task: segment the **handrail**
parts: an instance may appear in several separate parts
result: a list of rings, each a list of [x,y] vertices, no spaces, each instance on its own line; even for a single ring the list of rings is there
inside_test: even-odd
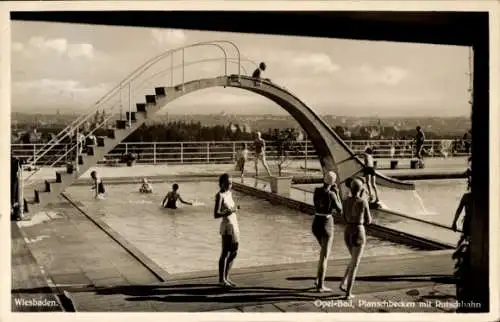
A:
[[[172,153],[178,153],[179,149],[184,149],[183,155],[187,156],[186,160],[195,155],[205,155],[201,150],[208,145],[217,147],[214,149],[210,149],[210,159],[230,155],[237,152],[241,148],[241,144],[251,145],[253,141],[249,140],[233,141],[189,141],[167,142],[162,141],[142,142],[122,142],[105,156],[110,157],[116,154],[118,150],[132,146],[142,150],[142,155],[144,159],[156,155],[169,155]],[[394,160],[398,160],[412,157],[413,151],[407,148],[397,149],[391,153],[391,140],[345,140],[354,152],[361,152],[366,144],[373,145],[377,147],[374,157],[377,159],[390,158]],[[53,153],[42,159],[35,165],[49,165],[54,159],[71,152],[74,143],[64,143],[54,146]],[[293,155],[292,158],[297,158],[308,157],[315,158],[317,153],[309,140],[294,142],[292,150],[301,153],[300,155]],[[33,154],[41,144],[11,144],[11,149],[14,156],[26,157]],[[103,127],[104,123],[107,122],[117,114],[110,115],[91,131],[91,134]],[[275,154],[273,141],[268,141],[269,150],[268,153],[270,158]],[[423,146],[427,148],[437,144],[441,140],[428,140]],[[459,150],[451,155],[455,156],[467,156],[467,152]],[[429,158],[438,157],[442,156],[442,151],[437,150],[435,154],[427,156]],[[404,146],[412,141],[406,140],[394,140]]]
[[[178,68],[184,66],[190,66],[195,64],[209,62],[221,60],[221,58],[208,58],[210,59],[197,60],[182,64],[179,64],[173,67],[170,67],[162,70],[152,75],[141,83],[140,83],[139,87],[141,86],[148,81],[157,76],[165,73],[171,70],[172,69]],[[259,66],[254,61],[247,59],[242,59],[242,61],[249,62],[253,63],[254,65]],[[231,63],[237,64],[238,63],[232,60],[237,60],[234,58],[228,58],[227,61]],[[247,70],[242,66],[241,67],[246,75],[247,74],[248,74]]]
[[[178,48],[172,51],[168,51],[170,55],[186,48],[205,45],[210,46],[214,46],[220,49],[224,53],[225,71],[225,75],[227,78],[227,65],[228,61],[232,62],[233,58],[228,59],[225,49],[220,45],[212,43],[198,43],[193,45],[185,46],[182,48]],[[126,83],[121,82],[118,92],[122,89],[129,85],[153,65],[168,55],[165,52],[164,55],[160,55],[157,59],[153,59],[141,72],[133,77]],[[93,133],[115,115],[110,115],[106,120],[94,126],[95,127],[84,136],[84,139],[88,138]],[[92,117],[94,111],[85,115],[74,127],[75,128],[79,127],[85,121],[90,117]],[[52,149],[50,148],[35,156],[32,162],[34,163],[49,152]],[[73,151],[76,147],[73,147],[68,150],[55,161],[51,166],[58,163],[60,160]],[[239,56],[239,51],[234,43],[233,45],[237,50],[238,54],[237,63],[239,68],[238,71],[241,72],[241,59]],[[62,135],[56,142],[51,144],[52,147],[60,143],[67,135]],[[182,67],[184,72],[185,63],[183,61],[183,64],[169,67],[169,69],[172,70],[178,67]],[[27,180],[33,176],[39,170],[36,170],[28,176],[25,180]],[[197,61],[188,63],[188,66],[200,62]],[[105,101],[106,101],[115,94],[110,94]],[[157,73],[147,78],[150,79],[159,73]],[[116,105],[116,104],[111,107],[112,110]],[[51,143],[45,145],[42,149],[45,147]],[[255,64],[252,60],[251,62]],[[64,130],[60,132],[61,134]]]
[[[92,116],[95,111],[98,110],[101,105],[123,89],[152,66],[164,58],[177,52],[182,51],[185,49],[200,46],[214,46],[219,48],[224,54],[226,61],[225,70],[227,75],[227,54],[224,48],[216,43],[225,43],[231,45],[236,49],[238,56],[238,76],[241,72],[241,68],[240,53],[238,47],[233,42],[224,40],[213,41],[201,42],[184,46],[182,47],[170,50],[156,56],[137,68],[116,86],[95,103],[89,109],[95,108],[89,113],[79,117],[69,125],[66,127],[47,143],[41,150],[45,149],[45,147],[60,143],[61,140],[69,134],[71,129],[81,126],[88,118]],[[41,157],[47,153],[49,149],[48,149],[39,156],[35,156],[34,160],[28,159],[28,162],[36,162]]]
[[[104,103],[110,98],[122,90],[125,86],[125,84],[129,84],[134,79],[140,75],[145,71],[151,66],[165,57],[167,57],[185,48],[189,48],[186,45],[185,47],[173,49],[163,53],[151,59],[142,65],[137,68],[116,86],[101,98],[94,104],[95,108],[90,112],[79,117],[60,132],[53,139],[58,141],[54,143],[56,144],[61,141],[61,133],[63,139],[67,135],[71,129],[78,127],[85,121]],[[46,146],[50,145],[52,143],[52,139]],[[36,158],[32,161],[36,162]],[[28,160],[29,163],[32,160]]]
[[[87,134],[89,135],[84,136],[84,140],[87,138],[103,125],[111,119],[116,113],[115,114],[111,114],[97,126],[92,130]],[[66,149],[64,154],[51,164],[50,167],[52,167],[56,164],[64,157],[74,150],[73,149],[79,145],[79,144],[78,140],[77,143],[73,145],[74,146],[67,150]],[[36,170],[31,173],[25,179],[26,182],[34,175],[39,171],[37,170]],[[119,105],[115,104],[109,109],[112,110],[117,106]],[[47,150],[42,156],[46,154],[46,153],[51,150]]]

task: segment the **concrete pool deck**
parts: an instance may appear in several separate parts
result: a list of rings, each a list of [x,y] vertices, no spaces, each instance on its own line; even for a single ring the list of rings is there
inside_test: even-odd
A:
[[[366,257],[362,261],[354,292],[358,295],[352,303],[338,300],[337,284],[347,263],[346,259],[335,259],[334,253],[329,263],[327,282],[333,289],[333,294],[319,295],[308,290],[312,283],[316,264],[310,262],[297,264],[235,269],[232,277],[241,287],[226,292],[214,285],[217,279],[214,271],[171,275],[161,271],[143,255],[126,242],[113,237],[111,230],[98,224],[93,214],[84,214],[68,201],[61,198],[67,210],[62,216],[53,216],[48,211],[29,221],[11,222],[12,246],[12,312],[55,311],[64,311],[64,298],[54,296],[68,290],[78,311],[194,312],[202,311],[249,312],[454,312],[455,288],[452,280],[453,264],[450,251],[423,251],[418,253],[389,256]],[[233,169],[233,165],[223,164],[207,165],[173,165],[163,166],[137,165],[133,167],[95,167],[103,178],[122,180],[137,180],[141,177],[158,178],[214,176]],[[448,163],[428,160],[426,169],[386,170],[388,175],[394,171],[428,172],[433,171],[463,171],[466,158],[458,160],[453,159]],[[58,305],[36,307],[19,305],[15,300],[20,298],[29,299],[44,299]],[[40,174],[52,178],[55,169],[41,169]],[[388,301],[399,302],[400,306],[388,306]],[[304,173],[299,168],[288,169]]]
[[[166,165],[164,164],[154,165],[137,164],[131,167],[123,166],[101,166],[93,167],[81,175],[76,184],[88,182],[91,171],[96,170],[102,178],[109,179],[116,182],[137,181],[144,177],[151,179],[168,179],[175,178],[179,176],[188,177],[214,177],[226,172],[235,172],[233,164],[180,164]],[[390,160],[386,159],[379,160],[379,170],[382,174],[407,179],[438,176],[445,177],[456,176],[465,172],[467,161],[467,157],[454,157],[452,158],[430,158],[426,160],[426,167],[422,169],[410,169],[410,159],[401,159],[399,168],[394,170],[388,169]],[[293,161],[285,168],[284,172],[288,175],[300,177],[305,176],[318,177],[320,166],[318,160],[308,160],[308,171],[304,171],[304,160],[300,161]],[[56,168],[41,168],[31,179],[34,181],[51,179],[55,179]],[[253,161],[249,161],[247,168],[247,175],[251,176],[255,175]],[[277,169],[273,162],[269,160],[269,165],[272,173],[277,173]],[[27,170],[25,176],[31,174]],[[259,169],[263,170],[260,164]]]
[[[316,263],[312,262],[233,269],[232,279],[240,285],[237,289],[225,291],[216,286],[217,273],[213,271],[166,275],[167,281],[162,281],[147,267],[148,263],[142,263],[127,249],[120,245],[103,230],[75,208],[68,207],[63,216],[42,219],[35,224],[12,222],[12,312],[63,311],[62,306],[38,307],[16,305],[16,299],[53,299],[55,294],[69,292],[77,311],[112,312],[202,312],[213,311],[236,312],[449,312],[454,299],[454,286],[451,279],[453,266],[450,251],[435,251],[387,256],[367,257],[362,260],[354,292],[358,295],[352,303],[339,300],[340,293],[336,287],[347,263],[347,259],[330,259],[326,282],[333,288],[332,294],[318,294],[309,290],[314,278]],[[397,302],[407,307],[389,307],[387,301]]]

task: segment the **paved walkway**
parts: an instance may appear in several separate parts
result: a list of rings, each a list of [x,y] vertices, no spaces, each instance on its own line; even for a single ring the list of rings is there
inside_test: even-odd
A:
[[[28,294],[39,293],[46,294],[49,283],[60,293],[67,286],[92,286],[118,284],[150,283],[160,281],[156,276],[106,233],[70,204],[61,198],[61,204],[54,204],[50,211],[37,213],[30,221],[12,222],[12,281],[13,299],[22,293],[25,298]],[[13,307],[13,310],[23,310],[22,304],[20,308]]]
[[[132,167],[122,166],[113,167],[107,166],[92,167],[80,176],[80,182],[89,180],[91,171],[96,170],[102,178],[117,178],[126,179],[147,177],[154,178],[182,176],[216,176],[229,171],[234,171],[234,165],[230,164],[186,164],[164,165],[149,165],[137,164]],[[443,174],[458,173],[462,173],[466,170],[467,160],[465,157],[456,157],[452,158],[434,158],[426,160],[426,168],[422,169],[410,169],[410,159],[404,159],[400,160],[401,165],[398,169],[392,170],[388,169],[390,160],[386,159],[379,160],[379,164],[380,172],[389,176],[393,175],[397,176],[406,175],[425,175],[439,173]],[[299,161],[294,161],[283,171],[289,175],[298,176],[309,175],[316,176],[320,168],[319,161],[315,160],[309,160],[308,165],[308,172],[304,168],[304,160]],[[31,179],[38,180],[55,179],[55,172],[63,169],[49,168],[41,168]],[[249,162],[247,171],[250,176],[255,174],[254,169],[253,162]],[[277,168],[273,162],[269,160],[269,163],[272,173],[277,173]]]
[[[136,311],[148,308],[152,311],[171,312],[196,312],[219,311],[246,312],[375,312],[381,310],[389,311],[424,312],[442,312],[436,305],[438,300],[452,302],[454,287],[450,278],[452,267],[450,254],[441,252],[426,252],[422,254],[364,258],[361,264],[355,290],[358,295],[353,301],[344,301],[337,286],[347,264],[347,260],[329,260],[327,283],[334,289],[330,294],[317,294],[312,288],[317,263],[306,263],[250,268],[235,269],[231,276],[238,287],[230,290],[224,290],[216,284],[217,272],[205,272],[174,275],[168,282],[148,285],[119,285],[86,290],[72,289],[72,296],[81,311],[98,311],[103,309],[103,302],[107,305],[106,310],[115,311]],[[390,308],[383,300],[396,302],[407,307]],[[382,307],[373,308],[368,302]]]

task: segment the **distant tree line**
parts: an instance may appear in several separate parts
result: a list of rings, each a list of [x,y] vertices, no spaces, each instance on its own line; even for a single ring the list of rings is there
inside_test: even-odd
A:
[[[169,123],[160,123],[148,125],[144,124],[126,138],[125,142],[152,142],[209,141],[234,141],[253,140],[253,135],[252,131],[248,126],[236,124],[218,125],[207,126],[199,122],[174,121]],[[396,139],[412,139],[415,134],[415,129],[396,129],[393,127],[385,127],[363,126],[359,126],[350,128],[338,126],[333,127],[335,131],[343,140]],[[34,130],[28,127],[20,127],[17,131],[12,131],[11,143],[45,143],[49,141],[52,136],[60,132],[65,127],[62,125],[55,125],[50,127],[42,127]],[[462,137],[458,137],[444,133],[437,133],[430,131],[425,131],[426,139],[462,139]],[[262,131],[263,138],[270,141],[280,129],[270,128],[266,131]],[[105,136],[107,131],[104,127],[96,131],[95,134]]]

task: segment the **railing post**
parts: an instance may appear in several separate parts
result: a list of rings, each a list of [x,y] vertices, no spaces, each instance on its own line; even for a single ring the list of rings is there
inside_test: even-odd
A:
[[[75,167],[77,174],[79,170],[79,161],[80,145],[81,145],[80,141],[79,132],[79,128],[77,128],[76,131],[76,165]]]
[[[207,142],[207,163],[211,162],[210,161],[210,142]]]
[[[173,66],[173,60],[174,56],[173,55],[173,51],[170,55],[171,59],[171,64],[170,68],[171,74],[170,80],[171,82],[171,87],[175,86],[174,85],[173,70],[174,69]]]
[[[24,209],[24,205],[23,186],[23,167],[22,162],[18,167],[18,173],[17,177],[18,179],[18,193],[19,213],[19,218],[23,220]]]
[[[128,153],[128,144],[127,143],[123,143],[125,144],[125,155],[129,154]]]
[[[305,136],[305,175],[307,175],[308,169],[308,142],[307,133]]]
[[[156,165],[156,142],[154,142],[153,145],[153,164]]]
[[[183,155],[183,142],[181,142],[180,145],[180,161],[182,165],[184,160]]]
[[[184,67],[184,47],[182,50],[182,92],[184,92],[184,87],[185,77],[184,72],[185,68]]]
[[[32,150],[33,156],[33,166],[36,166],[36,144],[33,144],[33,150],[32,148],[33,152]]]
[[[233,164],[236,160],[236,144],[233,140],[233,149],[232,147],[233,151]]]
[[[131,84],[129,81],[128,85],[129,99],[129,109],[128,122],[130,128],[131,126],[131,119],[132,105],[131,88]]]

